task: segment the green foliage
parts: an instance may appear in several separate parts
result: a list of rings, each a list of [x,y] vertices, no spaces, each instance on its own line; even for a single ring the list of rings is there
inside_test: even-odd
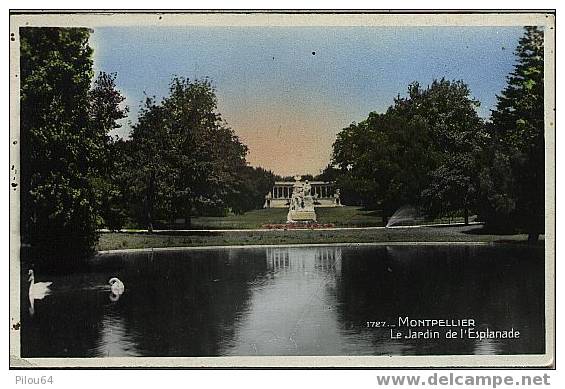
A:
[[[484,156],[484,168],[481,173],[481,190],[482,204],[481,215],[491,227],[508,229],[510,225],[527,232],[535,239],[539,233],[543,233],[544,229],[545,155],[544,140],[544,60],[543,31],[535,27],[525,27],[525,33],[516,49],[517,63],[507,79],[507,85],[498,98],[496,109],[492,112],[491,121],[488,126],[489,144]]]
[[[338,179],[340,171],[330,163],[326,167],[319,175],[315,177],[315,180],[323,181],[328,182],[334,182]]]
[[[29,242],[45,257],[63,256],[80,257],[90,254],[96,241],[96,201],[95,192],[90,178],[98,171],[105,155],[99,141],[99,134],[92,131],[89,119],[89,92],[92,75],[92,49],[88,46],[89,30],[82,28],[20,28],[21,44],[21,125],[20,129],[21,165],[21,226],[22,240]]]
[[[423,187],[426,167],[431,161],[428,151],[429,139],[429,131],[425,124],[417,118],[410,120],[392,112],[385,114],[371,113],[368,119],[358,124],[353,124],[339,134],[334,145],[334,161],[342,173],[337,185],[344,190],[344,203],[353,203],[357,200],[366,207],[383,209],[386,214],[391,214],[400,205],[416,201]]]
[[[419,117],[424,121],[430,130],[429,152],[433,154],[434,166],[427,174],[427,184],[421,193],[420,205],[429,216],[435,217],[459,210],[464,210],[468,215],[468,209],[476,204],[478,159],[477,154],[481,147],[481,142],[484,137],[483,124],[476,111],[480,103],[471,97],[471,93],[467,85],[461,81],[452,82],[443,79],[435,80],[427,89],[422,90],[417,83],[409,85],[409,98],[398,98],[390,111],[412,118]]]
[[[241,214],[251,210],[263,208],[265,200],[265,194],[269,192],[273,186],[275,181],[275,177],[273,173],[262,168],[258,167],[243,166],[237,174],[240,181],[236,188],[237,189],[232,195],[228,202],[233,212],[237,214]]]
[[[399,207],[406,204],[414,204],[425,208],[432,217],[467,207],[472,202],[475,191],[475,181],[472,176],[477,163],[473,156],[477,149],[482,123],[476,112],[478,101],[471,99],[468,87],[461,81],[452,82],[442,79],[423,89],[416,83],[410,84],[407,98],[398,97],[385,114],[371,113],[366,120],[358,124],[353,124],[339,133],[333,148],[333,163],[340,172],[337,176],[338,185],[343,189],[344,202],[382,209],[388,217]]]
[[[92,134],[96,137],[96,144],[104,155],[104,159],[102,160],[96,173],[92,178],[97,197],[97,203],[101,218],[100,227],[106,227],[112,230],[119,230],[125,225],[127,215],[124,207],[125,200],[121,186],[121,182],[124,177],[123,151],[122,142],[109,136],[109,132],[121,127],[119,120],[126,118],[129,111],[128,107],[121,107],[126,98],[116,89],[116,74],[108,74],[101,71],[94,83],[90,92],[89,101],[90,126]]]
[[[169,95],[159,103],[153,98],[148,97],[138,116],[138,122],[134,125],[129,146],[131,153],[130,164],[132,192],[134,196],[133,201],[143,204],[144,224],[151,229],[154,219],[172,220],[178,217],[185,217],[188,221],[192,215],[212,212],[227,208],[241,186],[241,181],[238,175],[246,165],[245,159],[247,148],[224,122],[216,111],[217,103],[215,92],[209,81],[190,80],[180,77],[174,77],[170,84]]]

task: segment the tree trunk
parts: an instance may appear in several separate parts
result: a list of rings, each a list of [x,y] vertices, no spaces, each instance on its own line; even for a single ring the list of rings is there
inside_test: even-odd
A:
[[[469,211],[466,205],[465,204],[464,211],[464,224],[467,225],[469,224]]]
[[[153,232],[153,227],[152,218],[154,205],[155,179],[155,173],[151,172],[149,177],[149,181],[147,189],[146,198],[146,210],[147,224],[148,232],[151,233]]]
[[[184,226],[185,224],[185,228],[189,229],[191,227],[192,223],[192,217],[193,203],[192,198],[189,198],[182,202],[185,204],[183,210],[185,221]]]

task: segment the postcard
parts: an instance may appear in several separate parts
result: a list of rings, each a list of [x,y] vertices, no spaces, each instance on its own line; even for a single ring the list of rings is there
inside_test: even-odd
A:
[[[366,368],[427,367],[554,367],[555,346],[555,11],[364,12],[298,11],[14,11],[10,12],[10,368],[109,367],[362,367]]]

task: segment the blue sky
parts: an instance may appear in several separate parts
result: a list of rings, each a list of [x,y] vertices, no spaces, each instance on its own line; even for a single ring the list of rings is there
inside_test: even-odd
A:
[[[248,161],[255,166],[262,166],[284,175],[293,174],[317,173],[329,162],[331,147],[337,133],[352,122],[364,120],[371,111],[384,112],[398,94],[404,94],[410,81],[419,81],[424,87],[435,78],[462,79],[470,86],[473,96],[482,102],[478,114],[487,118],[496,101],[495,95],[504,88],[507,74],[512,70],[515,60],[513,53],[522,34],[522,27],[185,27],[105,27],[95,29],[91,38],[96,71],[116,72],[118,87],[126,97],[130,112],[129,120],[134,122],[144,92],[159,97],[166,96],[169,81],[174,74],[192,79],[210,77],[217,91],[218,110],[226,121],[249,147]],[[126,124],[118,133],[125,136],[129,130]]]

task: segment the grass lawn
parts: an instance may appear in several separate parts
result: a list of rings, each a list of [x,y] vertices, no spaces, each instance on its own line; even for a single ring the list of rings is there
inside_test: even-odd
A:
[[[281,230],[259,231],[230,231],[158,233],[151,234],[145,233],[102,233],[97,248],[102,251],[107,250],[144,248],[206,246],[297,244],[311,243],[355,243],[378,242],[527,242],[527,236],[523,234],[519,235],[494,235],[486,234],[481,231],[482,226],[472,225],[471,226],[376,229],[346,230]]]
[[[264,225],[269,224],[281,224],[286,223],[288,210],[285,208],[271,208],[269,209],[253,210],[241,215],[230,215],[223,217],[198,217],[192,219],[191,228],[200,229],[251,229],[260,228]],[[347,206],[342,207],[330,208],[316,208],[317,221],[324,224],[329,223],[333,224],[337,227],[353,227],[382,226],[382,217],[375,215],[375,211],[369,211],[363,210],[359,207]]]
[[[285,223],[286,221],[288,210],[284,208],[273,208],[267,209],[253,210],[240,215],[231,214],[224,217],[196,217],[191,220],[191,228],[200,229],[250,229],[261,228],[262,225],[267,224],[272,224]]]
[[[337,227],[360,227],[383,226],[383,220],[379,212],[364,210],[360,207],[348,206],[343,207],[327,208],[316,208],[317,222],[323,224],[329,223],[333,224]]]

